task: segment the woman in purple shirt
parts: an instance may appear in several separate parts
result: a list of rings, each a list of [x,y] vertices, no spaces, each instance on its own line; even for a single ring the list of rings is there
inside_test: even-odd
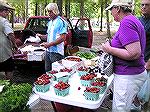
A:
[[[113,93],[114,93],[113,98],[113,104],[112,108],[113,112],[129,112],[132,104],[133,100],[139,91],[141,87],[146,79],[147,75],[147,73],[144,66],[145,65],[144,58],[144,52],[146,41],[145,33],[144,28],[140,21],[134,16],[132,14],[132,10],[133,0],[112,0],[112,2],[109,7],[106,8],[106,10],[110,10],[112,15],[113,16],[115,21],[120,22],[120,25],[118,30],[112,39],[110,43],[108,42],[102,45],[103,50],[113,55],[114,57],[114,74]]]

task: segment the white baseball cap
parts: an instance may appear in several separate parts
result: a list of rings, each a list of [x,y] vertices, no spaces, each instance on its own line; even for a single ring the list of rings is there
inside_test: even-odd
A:
[[[132,8],[134,4],[134,0],[112,0],[111,4],[104,10],[109,10],[114,6],[127,6]]]
[[[0,0],[0,10],[8,9],[13,10],[15,9],[9,5],[9,4],[5,2]]]

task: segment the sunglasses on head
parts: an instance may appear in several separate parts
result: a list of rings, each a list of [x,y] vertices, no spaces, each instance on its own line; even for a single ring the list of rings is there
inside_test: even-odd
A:
[[[141,7],[143,7],[146,6],[144,7],[150,6],[150,4],[147,3],[143,4],[145,3],[141,4]]]
[[[112,8],[117,8],[119,6],[115,6],[115,5],[111,7],[110,10],[114,9]]]

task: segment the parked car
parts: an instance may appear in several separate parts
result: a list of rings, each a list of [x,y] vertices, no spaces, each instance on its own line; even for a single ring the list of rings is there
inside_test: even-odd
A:
[[[76,20],[78,21],[77,22],[74,28],[73,27],[71,21],[68,19],[66,19],[66,20],[68,24],[68,31],[65,42],[65,46],[69,45],[74,46],[88,47],[89,49],[92,45],[93,35],[92,29],[90,24],[90,20],[87,18],[80,18]],[[23,45],[24,41],[30,36],[34,36],[37,34],[35,33],[46,34],[47,28],[47,24],[49,20],[49,17],[47,16],[31,16],[27,21],[23,30],[19,30],[14,32],[15,33],[16,43],[19,46]]]
[[[75,27],[73,27],[71,21],[68,19],[64,19],[67,21],[68,25],[68,30],[65,42],[65,56],[71,55],[73,53],[77,51],[78,51],[78,47],[75,46],[86,47],[90,48],[92,45],[93,34],[90,23],[90,20],[86,18],[81,18],[79,19],[78,19],[76,24]],[[42,34],[46,34],[47,32],[47,24],[49,20],[49,17],[47,16],[31,16],[27,21],[23,30],[20,30],[14,31],[16,40],[16,44],[20,47],[24,46],[24,44],[25,40],[31,36],[35,36],[38,33]],[[36,72],[41,73],[39,72],[44,72],[44,62],[42,61],[27,61],[27,58],[18,57],[19,56],[23,56],[19,54],[19,55],[16,54],[14,58],[15,64],[19,70],[22,70],[26,72],[29,71]]]

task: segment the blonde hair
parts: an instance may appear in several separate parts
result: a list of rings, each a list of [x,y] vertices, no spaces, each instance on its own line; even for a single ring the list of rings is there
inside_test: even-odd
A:
[[[50,3],[46,6],[45,10],[47,11],[51,10],[55,15],[59,15],[60,12],[59,11],[58,7],[56,3]]]

